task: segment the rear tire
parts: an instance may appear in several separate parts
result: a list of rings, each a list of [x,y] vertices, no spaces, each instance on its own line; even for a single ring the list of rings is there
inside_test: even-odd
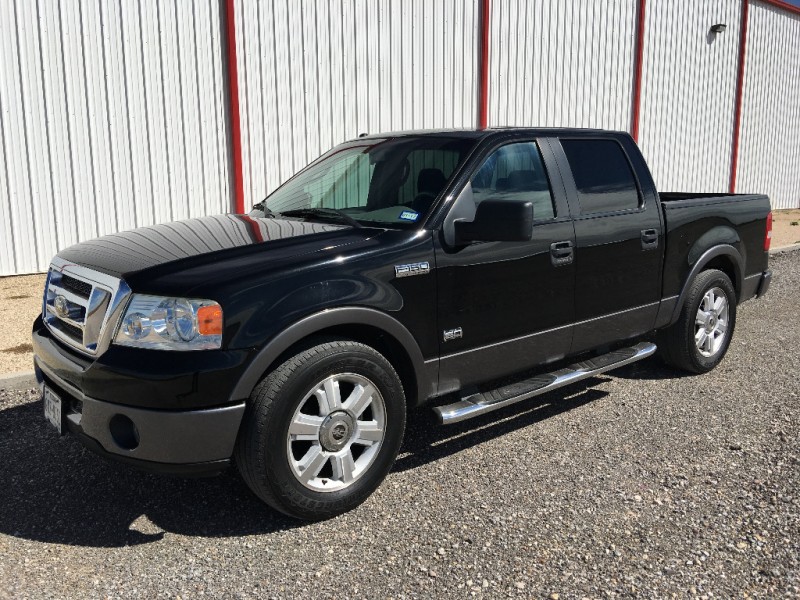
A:
[[[677,322],[659,333],[658,344],[660,354],[666,363],[689,372],[701,374],[712,370],[724,357],[728,349],[735,327],[737,297],[729,277],[720,270],[710,269],[700,273],[692,283],[685,299]]]
[[[364,501],[380,484],[391,469],[402,442],[405,424],[405,397],[400,379],[386,358],[369,346],[353,341],[333,341],[318,344],[290,358],[267,375],[252,392],[235,450],[236,463],[245,482],[261,500],[287,515],[304,520],[326,519],[353,509]]]

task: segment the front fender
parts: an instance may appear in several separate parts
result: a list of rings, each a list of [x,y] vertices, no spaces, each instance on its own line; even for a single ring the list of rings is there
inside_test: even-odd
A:
[[[413,367],[417,386],[417,398],[424,399],[432,396],[438,381],[438,360],[426,362],[416,341],[407,328],[395,318],[378,310],[364,307],[342,307],[321,311],[303,318],[283,330],[271,339],[256,355],[240,378],[230,397],[231,402],[246,399],[270,367],[283,353],[302,340],[316,333],[332,327],[346,325],[365,325],[379,329],[399,343],[407,354]]]

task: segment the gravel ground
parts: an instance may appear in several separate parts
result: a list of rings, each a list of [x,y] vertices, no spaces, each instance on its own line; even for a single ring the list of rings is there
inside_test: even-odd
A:
[[[773,223],[772,248],[780,248],[800,243],[800,209],[791,209],[787,210],[779,210],[773,211]]]
[[[434,425],[427,411],[412,414],[402,454],[384,485],[358,510],[324,523],[303,526],[262,507],[233,474],[199,481],[161,478],[106,464],[69,439],[59,439],[45,423],[35,391],[0,393],[0,597],[185,597],[190,596],[367,598],[486,597],[593,598],[606,596],[779,597],[800,595],[800,418],[798,374],[800,360],[800,252],[774,258],[774,286],[765,299],[742,305],[732,349],[720,368],[703,377],[683,377],[652,359],[498,414],[447,428]]]
[[[24,371],[30,371],[34,368],[31,342],[31,326],[36,317],[41,311],[45,275],[25,275],[27,276],[0,277],[0,320],[4,325],[0,338],[0,375]]]

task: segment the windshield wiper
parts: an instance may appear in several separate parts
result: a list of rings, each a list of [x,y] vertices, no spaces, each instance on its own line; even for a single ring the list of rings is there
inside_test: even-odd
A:
[[[278,214],[285,216],[308,217],[319,217],[342,221],[356,228],[362,228],[363,225],[346,213],[338,209],[330,208],[309,207],[307,208],[284,211]]]

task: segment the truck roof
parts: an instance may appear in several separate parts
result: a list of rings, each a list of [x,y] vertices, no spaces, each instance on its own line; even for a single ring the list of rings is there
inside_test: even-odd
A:
[[[627,132],[589,128],[541,127],[523,127],[501,126],[503,127],[477,128],[464,128],[408,130],[362,134],[358,137],[362,139],[391,138],[411,136],[441,136],[480,139],[503,133],[518,132],[539,133],[552,136],[581,133],[602,134],[619,134],[628,135]]]

